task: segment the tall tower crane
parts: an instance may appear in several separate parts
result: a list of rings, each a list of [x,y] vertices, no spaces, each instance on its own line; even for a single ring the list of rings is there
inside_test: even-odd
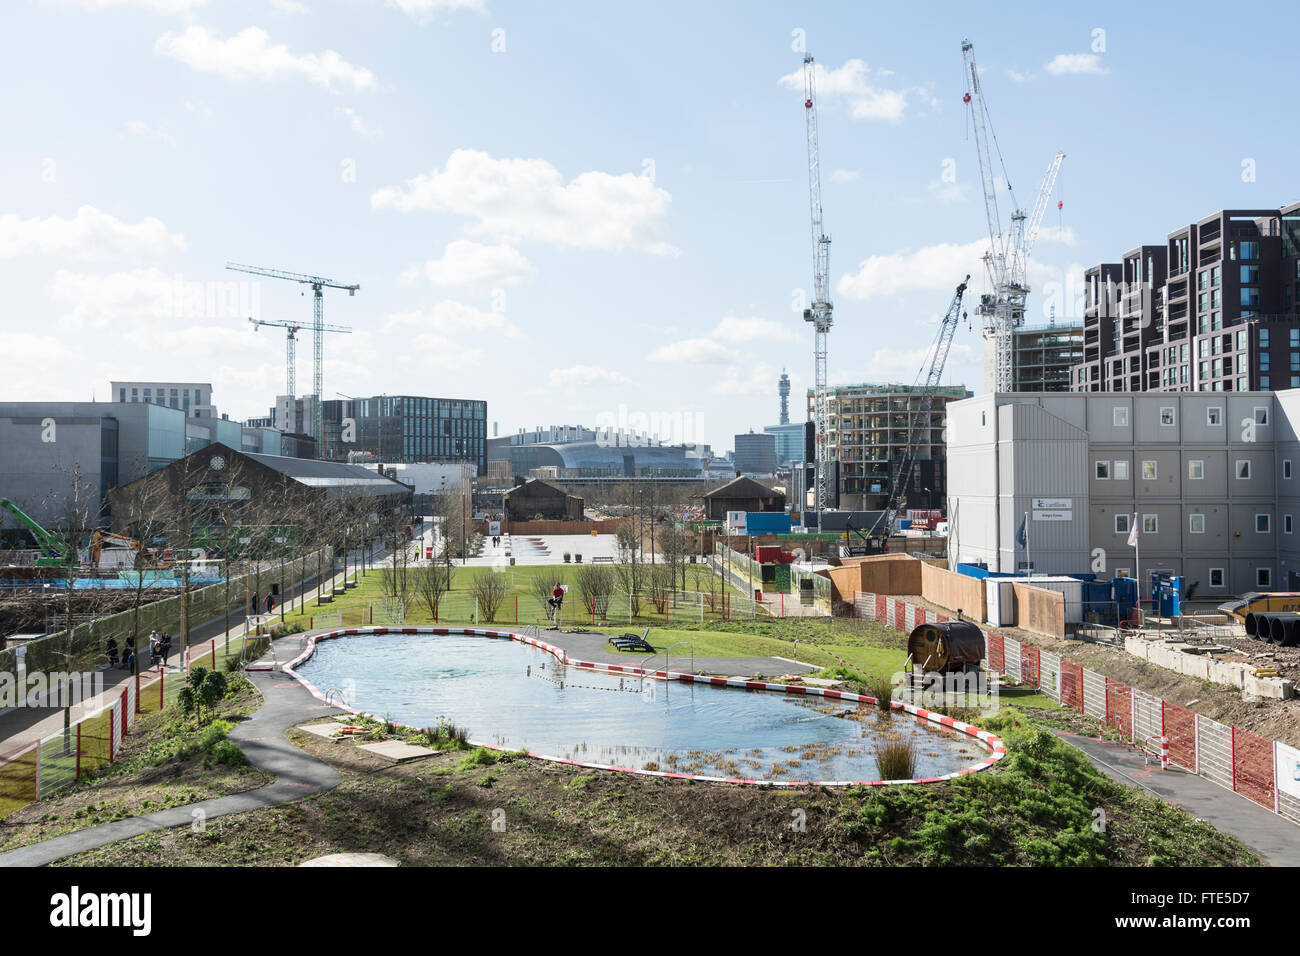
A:
[[[296,398],[296,343],[297,333],[301,328],[301,323],[296,323],[274,320],[261,320],[249,316],[248,320],[256,332],[260,326],[281,327],[286,329],[286,394],[292,399]],[[323,324],[320,329],[325,332],[351,333],[351,327]]]
[[[905,501],[906,491],[911,482],[920,446],[930,443],[931,420],[934,398],[940,386],[951,344],[961,316],[961,306],[970,276],[957,286],[949,306],[942,320],[932,348],[928,351],[929,359],[928,368],[923,365],[913,386],[913,393],[918,395],[916,407],[910,410],[907,443],[897,469],[897,477],[891,480],[889,497],[883,511],[867,534],[852,528],[861,538],[865,538],[868,551],[883,551]]]
[[[1036,239],[1065,154],[1057,153],[1050,162],[1030,214],[1018,206],[989,118],[982,91],[972,43],[963,38],[962,47],[967,87],[963,100],[970,110],[983,186],[987,219],[991,245],[984,257],[992,292],[982,296],[977,311],[983,317],[984,337],[993,341],[993,388],[995,392],[1014,391],[1013,343],[1015,330],[1023,324],[1028,287],[1027,270],[1029,256]],[[998,205],[991,154],[997,152],[1003,180],[1010,195],[1012,211],[1007,229],[1003,230]]]
[[[323,287],[346,289],[351,297],[361,287],[357,284],[341,284],[321,277],[228,262],[226,269],[291,281],[311,286],[313,290],[313,344],[314,348],[313,399],[313,436],[320,446],[323,442],[321,405],[323,381],[323,341],[325,329],[323,321]]]
[[[815,366],[813,416],[815,431],[815,471],[814,510],[817,528],[821,528],[821,513],[829,507],[828,487],[830,466],[830,448],[828,435],[829,411],[827,396],[827,350],[828,334],[833,322],[833,307],[829,297],[829,249],[831,240],[824,230],[822,209],[814,57],[806,54],[804,58],[805,104],[811,212],[811,231],[814,254],[813,302],[803,313],[804,320],[813,324]]]

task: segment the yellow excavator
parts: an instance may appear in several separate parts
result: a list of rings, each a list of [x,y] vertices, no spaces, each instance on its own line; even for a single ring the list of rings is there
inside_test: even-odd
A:
[[[1250,613],[1279,612],[1300,612],[1300,592],[1252,592],[1219,605],[1218,610],[1233,617],[1238,623],[1244,623],[1246,615]]]
[[[129,567],[131,569],[151,568],[157,566],[153,555],[141,542],[127,536],[114,533],[96,530],[93,534],[89,552],[89,565],[94,568],[101,567],[101,559],[107,547],[110,551],[127,550],[133,552]]]

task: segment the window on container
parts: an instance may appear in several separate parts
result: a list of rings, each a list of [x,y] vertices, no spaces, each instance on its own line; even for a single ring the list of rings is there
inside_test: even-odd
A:
[[[1126,513],[1114,515],[1114,526],[1116,534],[1128,534],[1131,529],[1130,515]]]
[[[1221,426],[1223,423],[1223,409],[1219,406],[1207,407],[1207,426]]]
[[[1204,478],[1204,460],[1198,459],[1194,459],[1188,461],[1188,478],[1194,480],[1200,480]]]
[[[1189,514],[1189,532],[1195,534],[1201,534],[1205,533],[1205,514]]]
[[[1256,569],[1256,579],[1257,587],[1262,588],[1267,588],[1271,587],[1271,568],[1262,567]]]
[[[1155,480],[1157,476],[1157,465],[1156,461],[1150,460],[1142,461],[1141,472],[1142,470],[1142,479],[1146,481]]]
[[[1116,460],[1113,464],[1113,476],[1114,480],[1128,480],[1129,476],[1128,460]]]
[[[1113,408],[1113,424],[1117,427],[1127,427],[1128,423],[1128,408],[1125,406],[1117,406]]]
[[[1116,577],[1123,578],[1128,578],[1130,575],[1130,569],[1126,568],[1116,568],[1115,573]]]
[[[1239,460],[1235,461],[1235,474],[1237,479],[1250,479],[1251,475],[1251,464],[1250,460]]]
[[[1158,515],[1152,514],[1144,514],[1142,517],[1142,532],[1145,534],[1154,534],[1158,533]]]
[[[1257,533],[1269,533],[1271,530],[1271,516],[1268,514],[1255,514],[1255,529]]]
[[[1095,464],[1095,477],[1099,480],[1110,480],[1110,461],[1097,461]]]
[[[1283,532],[1286,534],[1291,534],[1293,530],[1292,514],[1284,514]]]
[[[1255,424],[1260,425],[1268,425],[1268,406],[1256,406],[1253,410]]]
[[[1160,424],[1163,426],[1173,426],[1175,423],[1175,408],[1170,406],[1160,407]]]
[[[1224,587],[1225,576],[1223,568],[1209,568],[1209,587],[1221,588]]]
[[[1282,476],[1285,479],[1289,479],[1292,477],[1291,472],[1291,460],[1287,459],[1283,459]]]

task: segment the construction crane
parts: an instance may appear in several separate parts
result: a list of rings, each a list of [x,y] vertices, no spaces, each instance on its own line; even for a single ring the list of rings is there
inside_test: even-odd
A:
[[[861,550],[872,553],[886,550],[888,538],[905,503],[906,492],[911,482],[920,445],[928,444],[934,398],[939,388],[953,338],[961,317],[961,305],[970,278],[968,274],[956,288],[948,309],[942,319],[934,342],[928,353],[928,367],[923,364],[912,387],[912,394],[918,396],[915,408],[909,411],[907,442],[895,476],[891,481],[889,495],[885,508],[867,533],[847,525],[867,546]]]
[[[301,323],[294,323],[276,320],[261,320],[249,317],[249,321],[255,332],[261,326],[282,327],[286,329],[286,393],[292,401],[296,396],[296,336],[301,327]],[[323,324],[320,329],[325,332],[351,333],[351,327]]]
[[[816,528],[821,528],[821,513],[829,507],[830,446],[828,437],[829,413],[827,394],[827,350],[828,334],[833,322],[833,307],[829,297],[829,249],[831,240],[824,230],[822,209],[814,57],[806,54],[804,58],[805,106],[811,213],[811,231],[814,255],[813,301],[803,314],[804,320],[813,324],[815,366],[813,416],[815,435],[814,513]]]
[[[982,295],[977,311],[983,318],[984,337],[993,341],[993,391],[1008,392],[1015,390],[1013,357],[1014,331],[1023,324],[1028,287],[1027,276],[1028,259],[1036,239],[1065,154],[1057,153],[1049,163],[1031,212],[1027,213],[1018,205],[989,117],[981,86],[972,43],[963,38],[962,47],[967,87],[963,100],[970,110],[983,186],[991,247],[984,257],[992,292]],[[991,158],[995,151],[997,155],[1003,180],[1010,195],[1012,211],[1007,229],[1003,231]]]
[[[33,535],[44,556],[34,560],[35,567],[77,567],[79,563],[78,557],[73,549],[59,536],[48,531],[24,512],[10,499],[0,497],[0,509],[10,512]]]
[[[313,344],[314,348],[313,363],[313,436],[316,440],[319,448],[323,445],[322,419],[323,343],[325,328],[323,321],[323,289],[327,287],[347,290],[350,296],[360,289],[359,284],[344,284],[320,277],[229,262],[226,269],[291,281],[311,286],[313,291]]]

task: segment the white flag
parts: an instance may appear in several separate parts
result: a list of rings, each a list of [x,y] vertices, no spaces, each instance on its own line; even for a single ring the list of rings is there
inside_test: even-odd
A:
[[[1134,513],[1130,532],[1127,541],[1128,546],[1131,547],[1136,548],[1138,544],[1138,531],[1137,514]]]

